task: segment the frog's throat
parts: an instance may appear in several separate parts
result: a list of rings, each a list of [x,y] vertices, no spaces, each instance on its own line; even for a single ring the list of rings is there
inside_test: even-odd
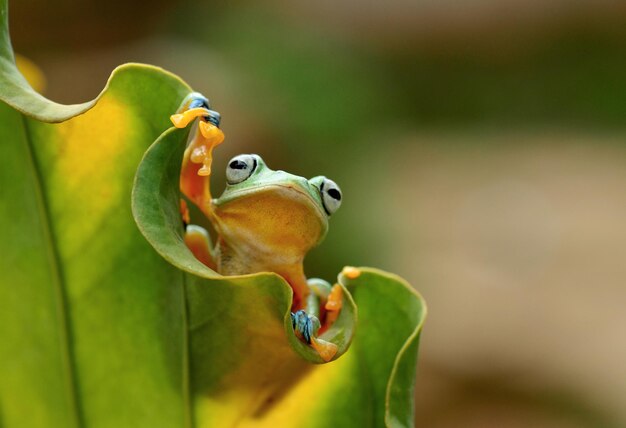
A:
[[[308,251],[322,241],[328,231],[328,219],[315,202],[306,192],[288,185],[278,184],[270,184],[247,190],[243,189],[230,193],[228,200],[223,199],[215,200],[211,212],[213,226],[220,237],[237,253],[250,261],[257,260],[264,264],[270,264],[274,261],[282,260],[277,264],[288,264],[301,262]]]
[[[294,294],[292,305],[292,310],[303,309],[306,302],[309,291],[306,278],[303,269],[303,259],[300,257],[293,258],[277,257],[275,253],[261,258],[258,253],[254,254],[249,253],[245,248],[230,246],[224,239],[218,238],[216,245],[216,250],[217,262],[215,268],[219,273],[226,276],[250,274],[260,272],[273,272],[281,276],[289,285],[292,289]]]

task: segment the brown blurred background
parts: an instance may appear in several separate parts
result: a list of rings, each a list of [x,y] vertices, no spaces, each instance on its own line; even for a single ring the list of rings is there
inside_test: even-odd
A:
[[[11,2],[11,29],[16,50],[39,64],[48,79],[46,95],[59,102],[79,102],[96,96],[113,67],[126,61],[152,62],[178,74],[209,98],[222,115],[228,142],[217,151],[217,172],[230,156],[242,152],[259,152],[271,167],[309,176],[324,174],[336,180],[344,190],[345,204],[332,220],[330,236],[307,260],[308,275],[332,279],[344,264],[369,265],[396,272],[408,279],[427,298],[430,313],[422,338],[416,398],[418,427],[626,427],[626,47],[626,2],[603,0],[390,0],[383,2],[293,0],[209,2],[154,0],[150,2],[63,0],[21,0]],[[215,193],[224,185],[216,179]]]

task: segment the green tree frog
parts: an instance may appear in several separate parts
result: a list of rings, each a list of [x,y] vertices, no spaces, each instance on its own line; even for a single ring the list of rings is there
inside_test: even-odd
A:
[[[282,171],[275,171],[269,168],[260,156],[253,154],[239,155],[229,161],[226,170],[227,187],[219,198],[211,198],[210,179],[213,148],[225,139],[219,127],[221,116],[210,108],[208,100],[200,94],[194,92],[186,100],[178,113],[171,118],[175,126],[182,128],[197,119],[198,127],[185,151],[182,165],[180,185],[182,194],[199,208],[210,221],[216,233],[216,243],[211,245],[208,231],[190,223],[185,203],[181,200],[181,209],[186,228],[184,241],[197,258],[210,268],[223,275],[237,275],[270,271],[281,275],[293,289],[292,323],[296,334],[300,339],[314,347],[324,360],[330,361],[337,351],[336,345],[318,338],[318,334],[324,331],[337,317],[342,305],[342,289],[336,284],[333,288],[328,282],[318,279],[306,279],[303,268],[303,261],[308,251],[321,242],[327,233],[329,217],[340,207],[342,200],[341,190],[335,182],[323,176],[308,179]]]

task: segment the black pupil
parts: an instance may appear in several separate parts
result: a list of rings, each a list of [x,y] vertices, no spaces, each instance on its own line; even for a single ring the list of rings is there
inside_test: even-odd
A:
[[[247,169],[247,167],[248,167],[246,163],[240,160],[233,160],[229,165],[229,166],[231,169],[242,170]]]
[[[338,189],[332,188],[327,191],[327,192],[329,196],[338,201],[342,200],[341,199],[341,194]]]

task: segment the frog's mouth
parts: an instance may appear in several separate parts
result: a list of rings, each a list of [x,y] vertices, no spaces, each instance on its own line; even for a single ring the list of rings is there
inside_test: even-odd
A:
[[[271,183],[273,184],[258,185],[253,188],[236,190],[230,192],[228,198],[219,201],[215,198],[213,201],[214,206],[219,207],[231,204],[237,201],[244,200],[249,201],[251,197],[258,194],[273,193],[280,199],[288,200],[292,200],[294,204],[304,203],[323,220],[327,220],[328,216],[323,209],[321,202],[316,200],[306,191],[297,185]]]
[[[246,246],[260,253],[277,254],[295,257],[304,257],[307,251],[319,243],[326,233],[328,224],[326,215],[315,200],[304,190],[288,184],[269,184],[249,189],[242,189],[231,193],[228,199],[215,204],[216,229],[225,240],[237,246]]]

